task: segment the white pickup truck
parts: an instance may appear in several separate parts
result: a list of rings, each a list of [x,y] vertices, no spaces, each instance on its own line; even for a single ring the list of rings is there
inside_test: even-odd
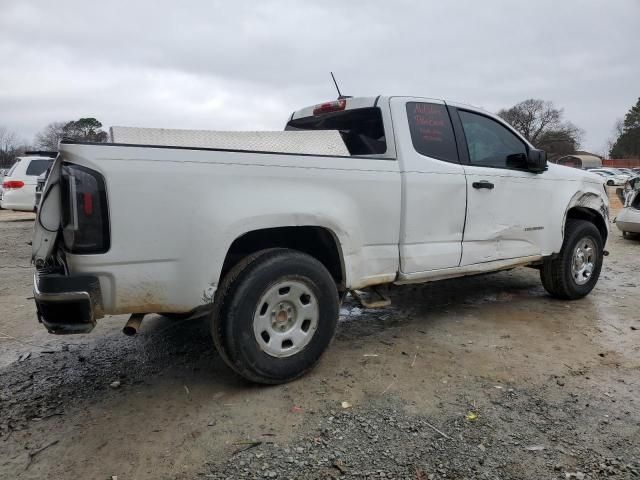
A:
[[[307,138],[330,133],[340,144],[334,154],[291,146],[287,151],[210,147],[183,139],[206,137],[206,132],[159,131],[146,136],[159,141],[95,144],[63,141],[44,190],[33,238],[34,288],[38,318],[51,333],[87,333],[104,314],[130,314],[134,325],[147,313],[209,315],[213,341],[225,360],[237,373],[255,382],[278,383],[298,377],[314,365],[330,343],[336,327],[341,300],[347,291],[380,285],[424,282],[526,266],[538,268],[544,288],[554,297],[573,300],[589,294],[598,280],[609,230],[607,195],[600,176],[548,163],[544,152],[537,150],[498,117],[469,106],[425,98],[380,96],[340,99],[293,112],[283,133],[270,132],[270,144],[278,146],[278,134],[290,143],[296,132],[308,132]]]

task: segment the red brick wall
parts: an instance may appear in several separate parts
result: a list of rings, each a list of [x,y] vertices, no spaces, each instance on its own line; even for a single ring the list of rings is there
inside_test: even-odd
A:
[[[634,167],[640,167],[640,158],[634,159],[603,159],[603,166],[616,167],[627,167],[625,168]]]

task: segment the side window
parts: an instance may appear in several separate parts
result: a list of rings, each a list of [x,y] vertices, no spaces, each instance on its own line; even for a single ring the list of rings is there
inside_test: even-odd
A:
[[[44,172],[50,167],[54,160],[32,160],[29,164],[26,171],[26,175],[33,176],[38,176]]]
[[[415,150],[421,154],[433,158],[450,162],[458,163],[458,154],[453,129],[446,105],[420,102],[407,102],[406,107],[411,138]]]
[[[466,111],[458,110],[466,138],[468,148],[470,165],[510,168],[521,166],[523,161],[522,154],[527,155],[526,145],[515,135],[501,124],[485,116]]]

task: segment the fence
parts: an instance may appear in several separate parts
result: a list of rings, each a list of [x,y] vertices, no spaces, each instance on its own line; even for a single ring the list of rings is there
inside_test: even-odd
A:
[[[627,168],[640,167],[640,158],[628,158],[626,159],[604,159],[602,162],[603,166],[612,167],[620,167]]]

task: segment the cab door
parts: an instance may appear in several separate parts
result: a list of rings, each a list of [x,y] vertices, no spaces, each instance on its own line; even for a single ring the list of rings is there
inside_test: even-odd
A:
[[[526,156],[530,148],[528,144],[505,124],[495,118],[480,112],[458,108],[451,108],[462,154],[467,182],[467,194],[466,221],[463,241],[461,266],[491,261],[541,255],[551,223],[554,192],[553,183],[546,173],[534,173],[526,170]]]
[[[460,264],[466,203],[466,182],[463,167],[460,163],[453,128],[447,108],[443,101],[420,98],[394,97],[391,101],[391,105],[397,150],[399,155],[402,180],[402,213],[399,250],[401,274],[418,274],[434,270],[456,267]]]

